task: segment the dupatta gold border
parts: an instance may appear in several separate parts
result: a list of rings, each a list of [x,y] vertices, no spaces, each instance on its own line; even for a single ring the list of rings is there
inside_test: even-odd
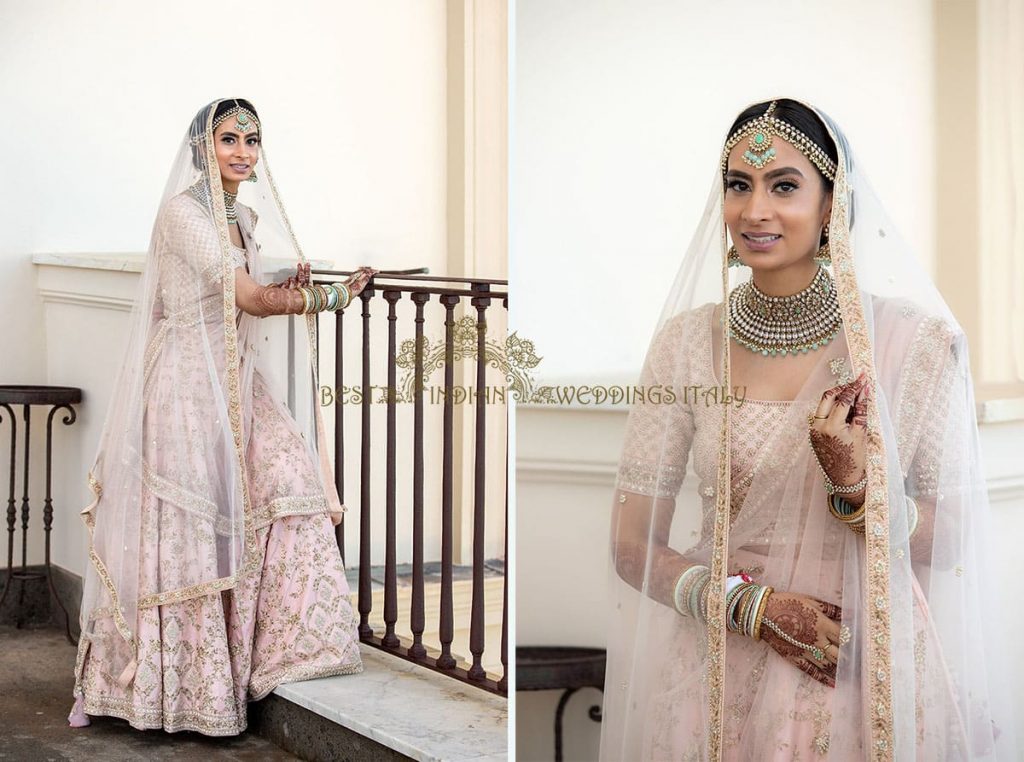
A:
[[[716,508],[714,526],[706,626],[707,630],[709,726],[708,751],[709,759],[720,760],[722,747],[724,704],[724,679],[726,648],[725,593],[730,524],[731,480],[731,456],[729,444],[731,436],[731,404],[723,404],[718,456]],[[723,338],[721,380],[724,389],[731,390],[730,357],[730,326],[728,309],[721,309],[721,319]],[[727,304],[729,287],[726,254],[726,226],[723,219],[720,232],[720,254],[723,304]],[[719,208],[724,210],[724,185],[719,182]]]
[[[865,605],[867,674],[861,677],[868,693],[869,758],[881,762],[890,762],[894,756],[890,602],[890,544],[887,463],[877,404],[869,405],[866,444],[866,543],[867,571]],[[729,540],[731,481],[730,460],[731,406],[724,404],[718,458],[717,491],[707,623],[708,661],[709,759],[720,760],[722,751],[726,633],[724,598]],[[834,184],[830,229],[830,247],[841,314],[854,368],[864,371],[872,393],[877,387],[877,374],[853,263],[848,220],[850,194],[853,190],[848,181],[843,144],[825,118],[821,118],[839,150],[838,168]],[[730,327],[728,309],[722,309],[723,344],[721,377],[724,388],[731,388],[730,359]],[[729,288],[726,252],[726,226],[722,220],[720,251],[723,293],[723,304],[727,304]],[[719,187],[720,209],[724,209],[724,185]]]
[[[894,737],[891,646],[890,535],[887,460],[878,407],[876,403],[868,405],[868,420],[865,449],[867,473],[865,535],[867,565],[866,572],[866,594],[863,598],[867,673],[861,678],[868,691],[868,724],[870,745],[867,751],[871,759],[882,762],[894,759]],[[849,219],[849,200],[853,191],[847,178],[845,157],[841,155],[835,183],[830,228],[830,247],[840,308],[844,318],[844,327],[854,368],[864,371],[874,400],[877,400],[877,377],[871,343],[856,277],[850,242]],[[842,151],[839,139],[833,134],[833,138]]]

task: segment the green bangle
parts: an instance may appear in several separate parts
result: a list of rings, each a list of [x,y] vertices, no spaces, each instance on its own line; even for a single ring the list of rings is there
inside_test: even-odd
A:
[[[329,284],[324,287],[327,293],[327,298],[326,311],[336,311],[339,301],[339,294],[332,284]]]
[[[343,283],[338,282],[331,285],[339,292],[339,303],[338,310],[343,310],[347,307],[351,300],[351,294],[349,288]]]

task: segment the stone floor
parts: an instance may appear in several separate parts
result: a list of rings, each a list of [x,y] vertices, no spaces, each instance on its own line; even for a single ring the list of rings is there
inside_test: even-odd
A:
[[[169,734],[158,731],[137,731],[125,721],[113,718],[93,718],[91,726],[79,729],[69,727],[66,720],[72,702],[71,693],[75,651],[60,630],[48,628],[19,630],[9,625],[0,625],[0,760],[22,762],[61,760],[100,762],[132,760],[200,760],[212,762],[224,760],[272,762],[298,759],[263,738],[249,732],[233,738],[211,738],[188,732]]]

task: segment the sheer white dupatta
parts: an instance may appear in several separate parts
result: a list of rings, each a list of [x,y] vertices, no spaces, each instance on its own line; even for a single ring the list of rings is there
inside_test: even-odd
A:
[[[829,235],[833,270],[844,328],[820,353],[794,401],[739,400],[730,375],[728,292],[751,274],[747,268],[727,269],[722,174],[716,169],[704,214],[690,242],[646,358],[638,387],[672,392],[646,395],[630,412],[613,507],[611,547],[612,603],[601,754],[603,759],[729,759],[803,751],[846,759],[1017,759],[1011,695],[1000,678],[999,582],[990,566],[989,506],[982,474],[966,342],[945,301],[896,229],[854,160],[844,135],[829,117],[811,106],[839,148]],[[724,577],[742,570],[776,589],[803,593],[840,605],[852,639],[842,647],[834,690],[812,680],[763,644],[725,630]],[[864,370],[873,388],[868,438],[867,533],[856,535],[829,515],[820,473],[808,443],[807,416],[827,388]],[[713,573],[707,624],[676,613],[670,595],[681,562],[708,566]],[[908,507],[908,494],[919,508],[916,531]]]
[[[222,100],[201,108],[181,142],[157,216],[131,320],[128,345],[89,480],[95,499],[82,513],[89,531],[89,561],[83,593],[78,675],[89,643],[102,640],[110,673],[126,686],[134,678],[138,610],[232,589],[241,573],[257,561],[247,486],[245,457],[252,413],[253,375],[265,356],[283,356],[262,338],[261,320],[235,307],[235,269],[244,266],[256,281],[263,281],[263,260],[305,261],[279,198],[261,143],[255,181],[241,183],[236,210],[246,249],[232,245],[213,140],[214,116]],[[318,444],[326,442],[316,394],[314,323],[309,315],[304,336],[295,342],[296,404],[294,412],[315,463],[319,464],[328,510],[341,511],[327,454]]]

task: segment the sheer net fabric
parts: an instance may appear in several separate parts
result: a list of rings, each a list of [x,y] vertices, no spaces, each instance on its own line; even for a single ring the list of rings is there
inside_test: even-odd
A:
[[[297,340],[295,414],[281,403],[275,388],[282,371],[266,362],[274,346],[263,341],[261,321],[235,307],[236,269],[263,283],[263,258],[304,261],[275,190],[265,155],[260,148],[257,183],[243,183],[236,208],[243,247],[231,243],[213,141],[212,120],[218,101],[200,111],[182,142],[156,222],[132,320],[129,344],[89,480],[96,499],[82,512],[90,533],[90,563],[85,582],[75,692],[87,713],[121,716],[140,728],[188,729],[215,735],[239,733],[245,726],[244,700],[261,697],[280,682],[360,670],[354,616],[329,514],[341,510],[326,452],[316,445],[326,440],[313,392],[316,383],[311,321],[306,322],[306,340]]]
[[[650,346],[638,386],[646,390],[672,388],[673,394],[648,395],[630,411],[613,504],[611,560],[613,594],[601,753],[602,759],[809,759],[827,755],[839,759],[1016,759],[1012,698],[1001,679],[998,580],[989,567],[989,509],[981,471],[967,352],[962,332],[937,291],[886,217],[867,181],[856,168],[844,136],[827,116],[818,112],[841,148],[831,224],[833,266],[844,326],[836,340],[801,358],[802,387],[792,400],[753,400],[730,383],[728,315],[721,307],[729,290],[750,275],[726,271],[721,175],[716,172],[708,202]],[[679,614],[672,605],[673,585],[686,564],[710,566],[719,585],[724,574],[748,573],[761,583],[839,605],[852,638],[841,647],[835,689],[815,681],[762,643],[725,630],[722,610],[710,612],[708,624]],[[825,390],[863,371],[873,383],[873,412],[869,414],[867,535],[857,535],[829,515],[823,481],[808,441],[807,418]],[[916,498],[922,518],[910,539],[906,495]],[[774,373],[786,360],[766,356],[757,372]]]

